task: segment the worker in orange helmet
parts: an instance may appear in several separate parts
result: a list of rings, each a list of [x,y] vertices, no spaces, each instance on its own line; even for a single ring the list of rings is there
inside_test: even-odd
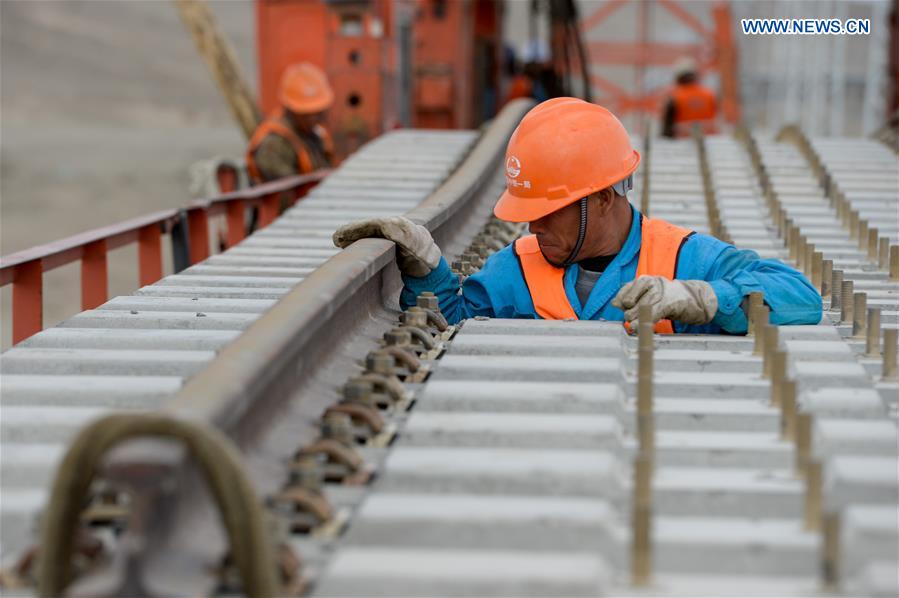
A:
[[[689,58],[683,58],[675,64],[675,85],[663,111],[662,135],[666,137],[689,137],[694,124],[698,124],[705,134],[717,133],[717,100],[713,91],[699,82],[698,70],[693,60]]]
[[[614,320],[635,321],[640,306],[649,306],[657,332],[746,333],[748,294],[763,291],[773,324],[814,324],[821,320],[821,295],[801,273],[777,260],[760,258],[758,254],[639,213],[626,199],[641,158],[619,120],[605,108],[573,98],[554,98],[534,107],[522,120],[509,141],[505,159],[506,189],[493,209],[498,218],[513,222],[527,222],[531,233],[490,256],[480,270],[460,284],[426,228],[401,217],[367,220],[346,225],[335,232],[334,243],[342,248],[363,237],[384,237],[397,243],[397,260],[405,284],[399,301],[404,308],[415,304],[416,297],[425,290],[436,294],[444,314],[451,323],[470,317]]]
[[[333,103],[334,95],[325,74],[315,66],[305,62],[289,66],[282,75],[278,95],[281,108],[261,123],[251,137],[246,154],[247,169],[254,182],[258,183],[298,174],[305,174],[331,165],[333,157],[330,136],[324,126],[327,111]]]

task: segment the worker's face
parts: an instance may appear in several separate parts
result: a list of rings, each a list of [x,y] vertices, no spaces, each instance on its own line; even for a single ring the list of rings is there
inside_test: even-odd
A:
[[[325,121],[326,112],[320,112],[309,114],[304,114],[289,112],[289,116],[292,123],[295,128],[300,131],[311,132],[315,127],[317,125],[323,124]]]
[[[577,243],[580,223],[580,202],[576,202],[529,224],[529,231],[536,236],[542,253],[551,264],[561,266],[569,256]],[[588,211],[587,228],[584,244],[574,260],[613,254],[619,250],[620,236],[619,223],[607,217],[614,201],[618,198],[610,188],[588,196],[587,207]]]

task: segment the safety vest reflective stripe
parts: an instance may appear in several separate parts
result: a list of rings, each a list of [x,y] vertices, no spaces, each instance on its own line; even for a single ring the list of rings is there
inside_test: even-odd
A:
[[[536,236],[530,235],[519,239],[514,243],[514,251],[518,259],[536,311],[543,319],[577,319],[577,315],[568,300],[564,286],[564,268],[558,268],[547,262],[540,251]],[[670,279],[674,279],[680,247],[693,232],[661,220],[655,220],[644,217],[642,220],[641,245],[637,268],[636,277],[645,275],[660,276]],[[673,324],[668,320],[661,320],[654,325],[656,333],[674,333]]]
[[[275,114],[263,121],[254,132],[249,142],[246,154],[247,171],[255,182],[262,182],[262,175],[255,160],[255,153],[264,139],[271,134],[279,135],[288,141],[297,157],[297,174],[305,174],[313,171],[312,161],[305,144],[293,130],[283,122],[281,114]]]

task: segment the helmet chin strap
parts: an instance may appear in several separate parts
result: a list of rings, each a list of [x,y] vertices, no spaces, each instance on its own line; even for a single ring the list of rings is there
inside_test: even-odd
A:
[[[580,199],[580,215],[578,237],[575,245],[571,252],[562,264],[562,267],[566,267],[572,265],[576,260],[585,240],[587,229],[587,216],[588,210],[587,197]]]

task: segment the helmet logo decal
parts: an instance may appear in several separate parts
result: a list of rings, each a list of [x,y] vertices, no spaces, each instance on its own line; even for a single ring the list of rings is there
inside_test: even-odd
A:
[[[509,177],[513,179],[518,177],[521,171],[521,166],[520,162],[517,157],[513,156],[509,156],[506,163],[506,172]]]

